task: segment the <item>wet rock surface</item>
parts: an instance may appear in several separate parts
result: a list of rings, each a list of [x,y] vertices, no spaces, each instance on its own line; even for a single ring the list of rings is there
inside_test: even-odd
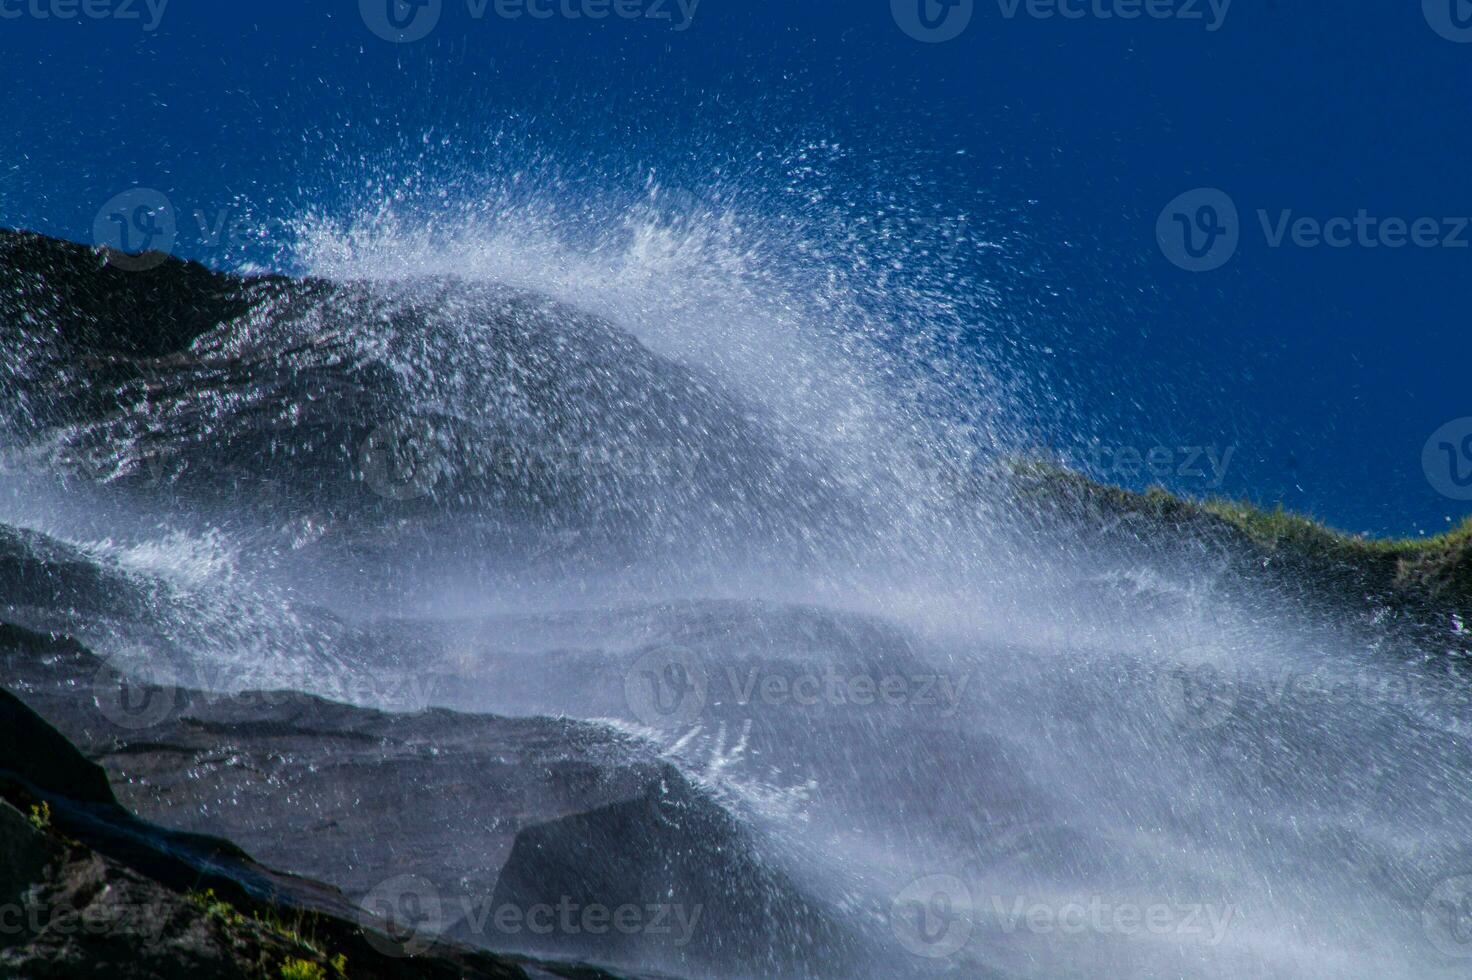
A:
[[[783,872],[766,867],[759,842],[716,803],[639,740],[598,725],[554,719],[511,719],[435,710],[400,716],[284,691],[215,694],[141,684],[122,677],[73,641],[0,627],[0,682],[18,691],[109,772],[123,803],[177,831],[222,835],[273,864],[343,889],[341,915],[361,904],[394,922],[394,935],[414,948],[448,937],[481,947],[572,955],[605,962],[737,967],[754,962],[790,962],[798,934],[821,941],[839,933],[831,918]],[[542,936],[524,916],[570,903],[595,915],[640,912],[623,933],[557,930]],[[678,947],[664,943],[666,918],[678,910],[688,917]],[[518,919],[514,926],[492,916],[509,908]],[[101,771],[89,765],[94,789]]]
[[[372,920],[331,886],[270,870],[225,840],[176,832],[141,821],[115,802],[102,770],[84,758],[64,737],[7,691],[0,693],[0,974],[26,980],[103,974],[126,979],[281,976],[288,967],[320,970],[319,976],[346,976],[380,978],[475,978],[510,980],[531,976],[519,961],[476,952],[437,939],[411,951],[388,933],[391,924]],[[538,976],[602,976],[596,973],[538,964]]]

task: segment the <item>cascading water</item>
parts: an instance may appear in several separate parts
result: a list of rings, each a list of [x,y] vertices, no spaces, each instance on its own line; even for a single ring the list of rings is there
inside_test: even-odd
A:
[[[853,206],[839,222],[797,181],[799,223],[707,195],[672,194],[651,181],[620,206],[566,206],[487,193],[459,210],[404,201],[347,217],[298,220],[285,264],[310,278],[248,281],[239,304],[185,344],[82,358],[65,331],[46,336],[44,301],[22,295],[35,317],[11,320],[6,430],[16,449],[0,519],[68,541],[120,597],[108,614],[12,602],[11,617],[74,632],[133,668],[183,670],[200,687],[280,684],[343,699],[343,674],[452,677],[424,699],[463,710],[597,719],[636,736],[723,804],[841,928],[813,940],[791,972],[821,976],[1462,976],[1458,869],[1472,871],[1472,757],[1461,686],[1432,650],[1351,628],[1275,594],[1223,587],[1209,556],[1178,567],[1080,543],[1021,508],[998,473],[1031,432],[1065,423],[999,365],[956,352],[965,317],[950,294],[905,271],[935,258]],[[655,965],[730,977],[731,970],[678,959]],[[69,388],[49,384],[46,365],[63,365]]]

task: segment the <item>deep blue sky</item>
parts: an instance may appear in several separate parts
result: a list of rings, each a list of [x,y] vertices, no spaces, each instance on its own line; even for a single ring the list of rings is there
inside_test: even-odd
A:
[[[1415,533],[1472,509],[1437,492],[1422,467],[1422,446],[1440,425],[1472,414],[1472,248],[1269,248],[1255,212],[1449,219],[1472,214],[1472,47],[1437,36],[1418,3],[1335,4],[1237,0],[1216,32],[1199,21],[1005,18],[999,0],[977,0],[969,27],[950,42],[922,44],[899,28],[888,0],[702,0],[687,31],[668,21],[473,20],[464,0],[446,0],[435,31],[416,43],[390,44],[369,31],[355,2],[170,2],[153,32],[136,20],[35,18],[53,0],[0,0],[0,50],[8,82],[1,110],[0,222],[86,241],[102,202],[137,184],[161,189],[186,212],[247,204],[255,215],[278,219],[309,202],[321,206],[345,159],[414,144],[429,129],[472,147],[489,128],[514,126],[520,142],[570,162],[606,156],[669,172],[747,167],[758,154],[827,139],[848,147],[847,179],[856,198],[899,188],[941,209],[972,214],[1008,251],[962,258],[966,273],[988,283],[1003,322],[986,342],[1018,341],[1059,399],[1082,407],[1089,422],[1055,438],[1070,448],[1090,436],[1111,446],[1236,445],[1223,491],[1312,512],[1350,530]],[[1193,274],[1170,264],[1155,241],[1156,217],[1177,194],[1203,185],[1225,189],[1240,210],[1241,246],[1224,268]],[[187,220],[176,250],[208,260],[216,256]],[[1201,493],[1202,480],[1174,475],[1167,484]]]

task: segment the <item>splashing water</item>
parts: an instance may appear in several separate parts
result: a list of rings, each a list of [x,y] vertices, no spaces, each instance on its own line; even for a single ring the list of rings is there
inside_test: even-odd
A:
[[[1268,595],[1225,591],[1207,560],[1181,567],[1075,548],[1070,532],[1018,516],[986,477],[987,465],[1026,444],[1050,402],[971,346],[985,282],[966,287],[929,244],[893,232],[894,208],[835,204],[798,153],[779,205],[758,201],[739,180],[684,194],[646,177],[615,203],[542,199],[521,179],[452,201],[369,189],[372,208],[295,220],[288,265],[313,277],[307,286],[260,289],[251,306],[191,341],[187,365],[163,365],[165,382],[122,390],[115,415],[43,427],[36,444],[114,451],[103,481],[125,484],[142,445],[157,453],[181,529],[106,494],[47,510],[15,493],[0,516],[84,545],[91,561],[162,584],[148,611],[175,647],[331,695],[341,692],[304,664],[453,675],[455,708],[604,719],[649,742],[773,842],[776,852],[874,948],[874,976],[1464,976],[1472,765],[1461,687],[1428,650],[1396,653]],[[677,724],[641,711],[630,692],[644,674],[687,681],[701,703]],[[378,432],[406,430],[432,464],[371,493]],[[135,525],[98,545],[96,507]],[[812,950],[810,973],[828,975],[830,950]],[[22,402],[27,421],[46,412],[33,390]]]

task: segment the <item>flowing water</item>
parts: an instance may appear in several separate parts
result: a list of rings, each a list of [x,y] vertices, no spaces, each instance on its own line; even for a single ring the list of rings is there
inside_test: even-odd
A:
[[[794,971],[817,976],[1464,977],[1472,960],[1472,750],[1463,685],[1440,664],[1446,651],[1351,627],[1271,593],[1229,587],[1210,553],[1177,562],[1092,546],[1022,510],[995,474],[998,463],[1073,417],[978,340],[983,299],[947,265],[947,249],[980,247],[961,222],[832,205],[795,180],[792,208],[759,207],[721,187],[687,194],[649,180],[618,201],[570,206],[514,183],[464,201],[405,200],[296,221],[283,233],[280,265],[312,276],[306,284],[257,281],[249,303],[184,346],[131,353],[127,371],[78,355],[38,298],[8,330],[4,429],[11,446],[0,520],[66,541],[101,581],[90,603],[11,602],[7,617],[74,633],[130,669],[210,687],[285,686],[394,709],[431,707],[596,719],[644,739],[763,839],[770,855],[844,925],[839,938],[813,941]]]

